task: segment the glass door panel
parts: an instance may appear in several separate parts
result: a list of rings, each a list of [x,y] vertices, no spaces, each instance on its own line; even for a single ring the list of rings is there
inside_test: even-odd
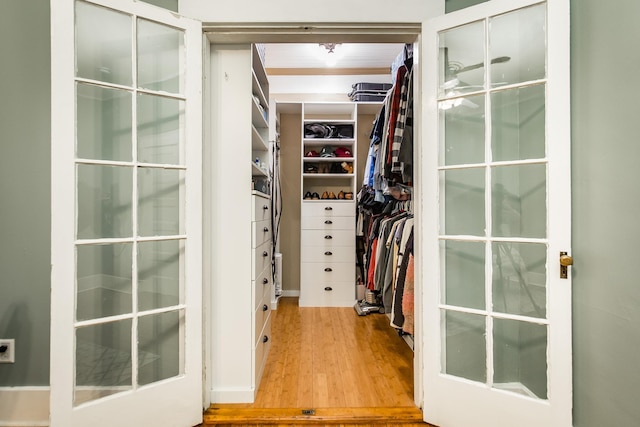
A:
[[[440,52],[444,51],[445,68],[441,73],[438,108],[440,119],[440,193],[444,196],[440,222],[441,289],[443,367],[443,373],[479,382],[506,391],[543,399],[547,398],[546,381],[546,331],[547,185],[545,98],[545,61],[545,4],[482,20],[439,33]],[[492,84],[484,86],[485,76]],[[484,64],[491,64],[488,74]],[[517,319],[502,316],[521,316]]]
[[[185,261],[185,106],[184,81],[185,31],[77,0],[76,5],[77,32],[76,72],[77,128],[76,157],[77,169],[77,251],[76,275],[78,279],[76,315],[76,405],[132,389],[184,373],[184,287],[186,282]]]

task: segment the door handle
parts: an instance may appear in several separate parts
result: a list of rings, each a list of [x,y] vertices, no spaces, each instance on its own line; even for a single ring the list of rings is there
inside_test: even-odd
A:
[[[330,220],[326,220],[324,223],[328,225],[332,224],[333,222]]]
[[[567,279],[568,277],[568,267],[572,265],[573,265],[573,258],[566,253],[568,252],[560,252],[559,263],[560,261],[560,278],[563,279]]]

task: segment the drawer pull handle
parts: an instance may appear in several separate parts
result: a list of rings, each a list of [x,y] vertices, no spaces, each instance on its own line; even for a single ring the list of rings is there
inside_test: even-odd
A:
[[[267,257],[268,256],[268,252],[266,251],[264,251],[262,255],[264,256],[262,257]]]
[[[331,224],[334,223],[330,220],[327,220],[323,223],[327,224]]]
[[[268,309],[268,307],[265,303],[262,307],[263,312],[264,311],[267,311]]]
[[[263,209],[266,210],[268,209],[268,205],[263,205]]]
[[[263,278],[263,279],[262,283],[265,284],[266,284],[270,281],[266,278]]]
[[[262,342],[265,343],[269,341],[269,337],[265,335],[264,337],[263,335]]]
[[[326,291],[331,291],[333,290],[332,287],[331,287],[328,286],[323,289]]]
[[[268,227],[264,227],[263,230],[264,232],[268,232],[269,231]]]
[[[333,208],[329,206],[328,206],[324,208],[326,209],[325,210],[329,211],[333,210]]]
[[[324,254],[324,255],[329,256],[333,255],[331,251],[326,251]]]
[[[332,239],[332,236],[330,235],[325,235],[325,237],[323,238],[328,239]]]
[[[332,268],[328,268],[330,267],[326,268],[323,270],[326,272],[331,272],[333,271]]]

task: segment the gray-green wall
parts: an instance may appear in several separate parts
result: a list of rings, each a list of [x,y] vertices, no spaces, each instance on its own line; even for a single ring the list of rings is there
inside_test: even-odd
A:
[[[608,426],[640,426],[640,282],[637,243],[640,239],[640,129],[639,125],[640,101],[640,27],[638,23],[640,4],[637,0],[619,0],[612,2],[597,0],[572,0],[571,59],[572,122],[573,254],[576,263],[573,268],[574,382],[574,423],[575,427]]]
[[[574,423],[575,427],[640,426],[640,407],[638,403],[640,372],[637,368],[640,351],[640,283],[636,269],[635,241],[640,240],[640,202],[639,197],[640,169],[635,162],[640,156],[640,132],[637,126],[640,97],[640,51],[637,46],[640,30],[636,22],[640,12],[640,4],[635,0],[618,0],[614,6],[601,0],[572,0],[572,78],[573,184],[574,326]],[[17,338],[17,364],[0,366],[0,385],[47,385],[49,381],[49,234],[50,113],[49,5],[49,0],[2,1],[0,8],[0,163],[0,338]]]
[[[0,130],[0,338],[12,338],[16,340],[16,364],[0,364],[0,386],[49,385],[50,301],[50,65],[50,43],[49,0],[0,0]]]

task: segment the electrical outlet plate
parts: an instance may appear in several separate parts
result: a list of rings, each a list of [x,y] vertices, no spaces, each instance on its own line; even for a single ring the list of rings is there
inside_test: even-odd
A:
[[[0,353],[0,363],[15,363],[15,339],[0,339],[0,347],[7,346],[6,351]]]

